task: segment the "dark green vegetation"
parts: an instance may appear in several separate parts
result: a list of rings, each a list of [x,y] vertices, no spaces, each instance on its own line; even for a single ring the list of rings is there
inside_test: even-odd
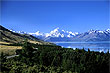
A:
[[[91,51],[88,48],[88,51],[83,50],[85,49],[80,50],[78,49],[74,50],[70,48],[63,48],[59,46],[48,45],[44,45],[32,44],[28,42],[25,42],[22,46],[22,50],[18,52],[19,54],[19,56],[18,57],[14,57],[12,58],[6,59],[5,55],[2,52],[1,57],[1,72],[6,73],[109,73],[109,59],[110,55],[109,52],[105,53],[101,52],[102,53]]]

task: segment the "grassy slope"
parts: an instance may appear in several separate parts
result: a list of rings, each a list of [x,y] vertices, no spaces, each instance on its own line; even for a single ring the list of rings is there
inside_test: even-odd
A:
[[[37,38],[31,35],[25,34],[23,34],[15,33],[11,31],[0,25],[0,53],[3,52],[6,54],[12,55],[15,54],[15,50],[17,49],[21,49],[21,46],[7,46],[7,44],[21,43],[23,43],[26,38],[30,43],[37,44],[35,43],[42,45],[54,45],[52,43],[41,41],[43,40],[40,40]]]
[[[2,52],[9,55],[14,55],[15,53],[16,48],[17,49],[21,49],[23,47],[19,46],[13,46],[1,45],[0,48],[0,54]]]
[[[26,39],[30,41],[32,43],[45,44],[50,45],[48,44],[52,45],[52,43],[46,42],[43,41],[31,35],[27,34],[23,34],[15,33],[7,29],[2,26],[0,26],[0,42],[15,43],[21,43]],[[31,29],[30,28],[30,30],[31,30]],[[0,43],[0,44],[1,44],[2,43]]]

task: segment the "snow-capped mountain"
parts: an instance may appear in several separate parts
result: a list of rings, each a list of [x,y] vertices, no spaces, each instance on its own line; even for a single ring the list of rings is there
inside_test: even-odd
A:
[[[28,34],[28,33],[23,31],[19,31],[9,30],[12,32],[23,34]]]
[[[29,33],[30,35],[37,36],[44,36],[42,35],[44,34],[39,31],[38,31],[34,33]]]
[[[51,33],[42,33],[38,31],[34,33],[28,33],[39,38],[43,40],[52,42],[67,41],[109,41],[110,39],[109,40],[110,36],[110,29],[104,30],[105,31],[97,30],[92,30],[92,29],[87,32],[81,33],[69,31],[62,30],[58,28],[57,28],[52,31],[49,32]]]
[[[55,29],[49,33],[46,33],[45,36],[48,37],[63,37],[61,38],[68,37],[73,37],[77,35],[79,33],[77,32],[74,33],[70,31],[61,30],[58,28]]]
[[[87,32],[82,33],[80,34],[76,37],[74,39],[78,41],[80,40],[81,41],[109,41],[110,39],[110,29],[108,29],[104,31],[96,30],[90,30]]]
[[[70,41],[68,42],[72,41],[70,42],[75,41],[110,41],[110,29],[104,30],[105,31],[99,30],[94,30],[92,29],[86,32],[82,33],[69,31],[63,30],[59,28],[57,28],[52,31],[49,32],[51,33],[42,33],[39,31],[38,31],[34,33],[28,33],[21,31],[16,31],[10,30],[10,31],[22,34],[29,34],[34,36],[45,41],[54,42],[61,42],[61,41],[65,42]]]
[[[65,41],[65,39],[69,39],[76,36],[77,34],[78,36],[78,32],[74,32],[74,33],[70,31],[67,31],[59,29],[59,27],[58,27],[52,31],[49,32],[51,33],[42,33],[38,31],[34,33],[28,33],[31,35],[35,36],[40,39],[42,39],[46,41],[48,41],[53,38],[56,40],[60,40],[60,37],[62,41]]]

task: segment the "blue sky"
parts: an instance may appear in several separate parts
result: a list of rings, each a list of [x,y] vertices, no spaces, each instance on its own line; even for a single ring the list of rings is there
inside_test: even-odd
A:
[[[39,30],[40,31],[45,33],[49,32],[54,29],[58,27],[62,29],[71,31],[76,32],[84,32],[90,30],[88,29],[93,29],[104,30],[108,28],[109,28],[109,2],[106,0],[104,1],[2,1],[1,4],[1,12],[2,16],[1,17],[1,25],[9,29],[12,29],[18,31],[35,32]]]

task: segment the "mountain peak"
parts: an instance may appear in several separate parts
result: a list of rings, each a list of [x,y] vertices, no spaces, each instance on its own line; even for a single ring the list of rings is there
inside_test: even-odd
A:
[[[106,31],[98,30],[94,30],[92,29],[88,31],[90,33],[88,34],[95,33],[104,33]]]
[[[105,31],[109,31],[110,33],[110,29],[109,28]]]
[[[58,27],[53,30],[55,32],[59,31],[59,27]]]
[[[29,33],[30,35],[34,35],[39,36],[44,35],[39,31],[38,31],[34,33]]]
[[[56,28],[52,31],[49,33],[54,33],[59,31],[59,27]]]
[[[42,36],[39,31],[35,33],[34,37],[35,35],[37,38],[37,36],[44,39],[47,38],[49,38],[46,40],[49,40],[50,39],[51,41],[53,37],[54,39],[53,40],[56,40],[56,39],[54,38],[58,38],[57,40],[63,40],[62,41],[67,39],[67,40],[71,39],[69,40],[76,40],[74,41],[78,40],[81,41],[79,40],[84,41],[82,40],[86,41],[90,41],[89,40],[93,41],[100,40],[108,40],[108,39],[110,36],[110,29],[104,30],[106,31],[99,30],[95,30],[91,29],[87,32],[81,33],[76,32],[68,31],[61,29],[58,27],[53,30],[49,32],[51,33],[42,33]]]

